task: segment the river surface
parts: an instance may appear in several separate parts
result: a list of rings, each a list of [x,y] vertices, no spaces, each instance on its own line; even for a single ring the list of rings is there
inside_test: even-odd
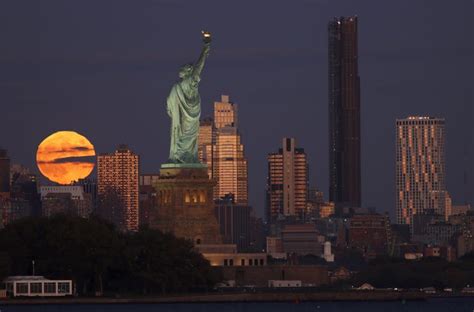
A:
[[[425,301],[392,302],[306,302],[297,304],[295,303],[228,303],[198,304],[85,304],[63,305],[42,305],[4,306],[0,305],[0,312],[60,312],[64,311],[71,312],[161,312],[268,312],[338,312],[342,311],[359,312],[459,312],[474,312],[474,298],[458,298],[454,299],[432,299]]]

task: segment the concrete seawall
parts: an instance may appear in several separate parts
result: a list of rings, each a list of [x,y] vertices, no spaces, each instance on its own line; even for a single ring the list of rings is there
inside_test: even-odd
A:
[[[316,301],[390,301],[413,300],[423,300],[428,297],[422,293],[395,292],[385,291],[349,291],[347,292],[329,292],[307,293],[287,293],[283,292],[273,293],[248,293],[200,294],[148,297],[113,298],[99,297],[75,297],[53,298],[32,298],[4,299],[0,300],[0,305],[11,305],[66,304],[121,304],[180,303],[206,303],[259,302],[293,302]]]

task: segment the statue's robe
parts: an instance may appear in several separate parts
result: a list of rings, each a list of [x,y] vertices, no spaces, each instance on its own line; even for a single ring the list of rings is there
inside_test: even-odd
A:
[[[198,87],[200,79],[199,75],[190,75],[176,83],[172,88],[167,100],[167,110],[168,114],[171,118],[171,139],[169,159],[169,163],[200,163],[197,156],[198,144],[198,137],[201,109],[201,100],[198,91]]]

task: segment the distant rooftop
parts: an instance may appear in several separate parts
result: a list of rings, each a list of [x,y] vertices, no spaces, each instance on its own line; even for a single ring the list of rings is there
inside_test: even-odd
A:
[[[59,281],[61,282],[64,281],[71,281],[68,279],[57,279],[53,280],[46,278],[43,276],[36,275],[34,276],[10,276],[6,278],[5,278],[3,282],[8,282],[23,281],[27,282],[28,281],[44,281],[42,282],[49,281],[55,282]]]
[[[50,280],[42,276],[9,276],[3,281],[15,281],[32,280],[38,281],[41,280]]]
[[[444,122],[445,120],[445,119],[441,117],[425,116],[407,116],[409,117],[397,119],[397,122],[414,121],[414,122],[421,121],[437,121]]]

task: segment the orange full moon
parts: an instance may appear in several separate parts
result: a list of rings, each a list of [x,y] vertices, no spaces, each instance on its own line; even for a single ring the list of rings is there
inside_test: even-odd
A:
[[[50,180],[62,184],[70,184],[80,179],[86,178],[93,170],[95,161],[94,160],[95,152],[94,147],[87,138],[73,131],[58,131],[45,138],[39,145],[37,150],[36,157],[37,166],[42,174]]]

